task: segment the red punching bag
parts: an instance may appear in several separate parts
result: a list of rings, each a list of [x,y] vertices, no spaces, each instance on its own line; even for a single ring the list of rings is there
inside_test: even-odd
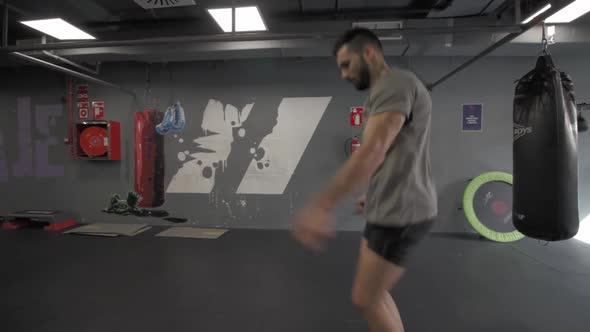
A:
[[[163,113],[155,110],[145,110],[135,114],[135,190],[142,198],[138,205],[142,207],[158,207],[164,204],[165,200],[165,193],[164,184],[165,170],[164,137],[156,132],[155,127],[163,120]]]

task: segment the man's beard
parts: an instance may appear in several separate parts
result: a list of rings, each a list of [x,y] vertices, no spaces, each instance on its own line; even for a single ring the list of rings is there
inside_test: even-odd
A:
[[[371,75],[370,73],[368,64],[366,63],[364,59],[361,59],[361,64],[359,76],[359,81],[354,83],[358,91],[363,91],[370,87],[371,79]]]

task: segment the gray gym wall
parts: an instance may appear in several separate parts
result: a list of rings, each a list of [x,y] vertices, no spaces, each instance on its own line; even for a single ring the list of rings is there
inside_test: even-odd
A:
[[[182,101],[187,117],[187,127],[180,136],[186,138],[183,146],[171,135],[166,136],[166,185],[181,164],[177,157],[199,134],[203,111],[210,98],[242,108],[246,103],[257,102],[250,116],[254,129],[267,130],[276,119],[276,108],[283,97],[333,97],[283,195],[237,195],[229,188],[219,188],[217,195],[199,194],[167,194],[164,208],[174,217],[188,218],[190,225],[247,228],[288,228],[291,214],[322,186],[345,160],[344,143],[348,137],[359,132],[348,125],[348,113],[351,106],[362,105],[365,96],[357,92],[348,84],[339,80],[337,69],[331,59],[259,59],[221,62],[151,64],[152,96],[158,99],[160,110],[176,100]],[[122,122],[123,160],[119,162],[72,161],[62,140],[66,136],[67,114],[60,99],[65,93],[66,82],[63,76],[38,68],[1,68],[0,93],[0,172],[5,157],[8,177],[4,179],[0,176],[0,215],[20,209],[62,209],[70,211],[86,222],[137,222],[153,224],[170,224],[162,219],[115,216],[100,212],[108,203],[110,195],[114,193],[125,194],[133,189],[134,159],[133,113],[141,108],[130,97],[116,90],[91,85],[91,100],[105,100],[107,119]],[[436,232],[470,231],[460,210],[463,191],[469,179],[488,171],[512,171],[512,105],[514,82],[534,66],[535,57],[490,57],[482,60],[437,88],[433,93],[433,168],[438,188],[440,212]],[[63,165],[64,176],[39,177],[34,174],[16,176],[21,142],[17,125],[17,99],[31,97],[31,142],[50,142],[49,165]],[[411,68],[425,81],[432,82],[466,59],[460,58],[426,57],[407,59],[390,58],[391,64]],[[144,95],[146,66],[141,64],[107,64],[102,69],[101,78],[137,91],[141,99]],[[573,77],[579,102],[590,101],[590,71],[581,57],[558,57],[556,63]],[[590,213],[590,150],[588,134],[580,134],[580,213],[582,218]],[[461,132],[461,107],[462,103],[484,103],[484,132],[467,134]],[[59,115],[49,128],[53,141],[37,129],[34,115],[45,105],[52,105]],[[339,230],[360,230],[363,224],[359,217],[353,216],[352,198],[338,210]],[[227,166],[238,180],[250,160],[242,161],[242,165]],[[43,161],[33,157],[34,168],[43,169]]]

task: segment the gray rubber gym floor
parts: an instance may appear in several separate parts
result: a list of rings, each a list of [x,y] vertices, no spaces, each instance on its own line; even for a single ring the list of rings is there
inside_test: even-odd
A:
[[[0,327],[2,331],[112,332],[117,331],[273,331],[368,331],[350,303],[350,290],[360,233],[342,232],[324,255],[315,256],[302,251],[285,231],[234,230],[218,240],[199,240],[153,237],[163,229],[153,229],[134,238],[99,238],[57,234],[34,230],[0,231],[0,245],[2,261],[0,308]],[[445,331],[584,332],[590,330],[590,247],[573,240],[546,246],[534,240],[524,240],[515,244],[495,244],[472,237],[432,234],[416,253],[406,276],[393,292],[405,320],[406,331],[435,332]]]

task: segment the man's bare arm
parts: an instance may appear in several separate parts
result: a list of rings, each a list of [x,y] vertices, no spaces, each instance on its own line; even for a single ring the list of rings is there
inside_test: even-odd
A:
[[[318,198],[321,206],[328,209],[332,209],[341,201],[351,194],[359,190],[368,183],[371,177],[377,169],[383,162],[387,152],[402,128],[406,120],[405,115],[400,112],[383,112],[372,115],[368,121],[363,136],[363,142],[360,148],[356,150]]]

